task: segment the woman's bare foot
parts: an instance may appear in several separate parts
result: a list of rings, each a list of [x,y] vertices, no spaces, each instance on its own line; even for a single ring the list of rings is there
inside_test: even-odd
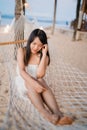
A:
[[[54,124],[56,124],[56,123],[59,119],[57,115],[55,114],[54,113],[51,117],[51,118],[50,122]]]
[[[63,117],[61,117],[60,120],[57,121],[56,125],[71,125],[73,123],[73,119],[69,117],[65,116]]]
[[[56,124],[63,116],[63,114],[60,110],[59,113],[58,111],[56,115],[56,113],[51,116],[51,122],[56,125]]]

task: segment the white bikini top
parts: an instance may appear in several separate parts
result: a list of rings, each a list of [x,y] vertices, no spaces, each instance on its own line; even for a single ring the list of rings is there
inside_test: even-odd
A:
[[[38,65],[32,64],[28,64],[30,65],[26,66],[26,72],[32,76],[32,77],[37,78],[37,69]],[[17,70],[16,68],[17,74],[19,76],[20,76],[18,64],[17,66]]]

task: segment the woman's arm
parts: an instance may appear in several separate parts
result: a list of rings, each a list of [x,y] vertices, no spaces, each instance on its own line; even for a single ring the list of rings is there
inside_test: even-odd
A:
[[[33,79],[35,78],[33,78],[27,73],[25,69],[24,58],[24,52],[23,48],[19,48],[18,51],[17,56],[17,60],[19,68],[19,70],[20,74],[25,81],[25,84],[28,84],[28,86],[34,87],[37,92],[40,93],[44,91],[46,89],[37,81]]]
[[[37,78],[41,78],[45,75],[47,64],[48,66],[48,61],[49,59],[47,55],[47,51],[48,47],[47,44],[45,44],[42,49],[42,57],[39,65],[37,71]]]

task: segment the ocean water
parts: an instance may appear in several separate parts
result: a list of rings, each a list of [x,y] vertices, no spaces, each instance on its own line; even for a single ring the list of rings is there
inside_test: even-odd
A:
[[[53,24],[53,20],[54,4],[54,0],[43,0],[45,1],[37,0],[27,0],[28,4],[29,4],[29,8],[26,8],[25,13],[27,18],[31,21],[33,20],[34,21],[36,20],[40,26],[46,27],[47,26],[51,26]],[[59,0],[58,2],[57,0],[57,4],[56,19],[56,26],[63,26],[68,27],[70,26],[70,22],[75,18],[76,5],[77,1],[75,0]],[[12,21],[14,17],[15,4],[15,0],[0,0],[0,25],[4,25],[11,24]]]
[[[28,20],[29,19],[31,21],[36,21],[37,22],[39,26],[48,27],[48,26],[52,26],[53,22],[53,19],[48,19],[44,17],[45,18],[37,17],[26,16]],[[1,21],[1,25],[5,25],[9,24],[9,26],[14,18],[14,15],[2,15]],[[56,21],[56,26],[63,26],[68,27],[70,25],[70,21]]]

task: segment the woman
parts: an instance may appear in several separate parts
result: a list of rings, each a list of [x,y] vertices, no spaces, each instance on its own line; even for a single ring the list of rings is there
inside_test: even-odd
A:
[[[19,75],[16,80],[16,83],[19,88],[19,91],[23,93],[27,93],[27,94],[29,98],[33,104],[38,110],[42,115],[43,117],[52,123],[56,125],[59,125],[72,124],[72,122],[73,122],[71,118],[63,116],[62,112],[60,111],[54,96],[51,90],[47,85],[44,79],[43,78],[45,74],[47,66],[48,66],[50,62],[50,58],[48,48],[47,38],[46,34],[43,30],[37,29],[36,29],[32,31],[28,40],[27,45],[25,48],[19,48],[18,51],[17,55],[18,69],[17,67],[18,75]],[[19,82],[19,79],[21,83],[19,87]]]

